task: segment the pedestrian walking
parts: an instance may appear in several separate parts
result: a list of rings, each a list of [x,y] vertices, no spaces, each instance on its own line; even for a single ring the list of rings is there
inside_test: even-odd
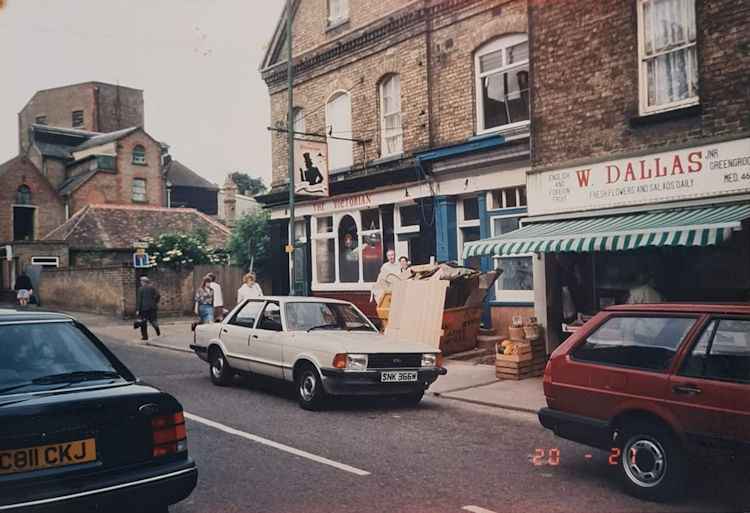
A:
[[[211,286],[212,280],[207,276],[202,279],[201,287],[199,287],[195,294],[195,315],[199,317],[199,324],[214,323],[214,291]]]
[[[210,286],[214,293],[214,318],[217,322],[222,320],[223,316],[223,299],[221,286],[216,282],[216,275],[212,272],[207,275],[211,282]]]
[[[246,299],[262,296],[263,294],[261,287],[256,281],[256,273],[251,272],[244,275],[243,280],[243,285],[237,290],[238,297],[237,301],[238,303]]]
[[[31,280],[25,273],[21,272],[16,281],[13,289],[17,291],[17,298],[21,307],[26,307],[33,292]]]
[[[136,316],[140,316],[141,322],[140,321],[141,340],[148,340],[147,326],[149,322],[154,329],[157,337],[160,336],[160,329],[158,325],[157,314],[158,304],[160,297],[158,290],[151,284],[151,280],[143,275],[140,279],[140,286],[137,293],[137,305]]]

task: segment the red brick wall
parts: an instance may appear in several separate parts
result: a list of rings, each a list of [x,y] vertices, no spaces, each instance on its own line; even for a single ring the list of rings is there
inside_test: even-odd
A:
[[[750,23],[750,3],[730,0],[696,1],[700,97],[702,114],[683,119],[631,128],[628,120],[639,115],[638,81],[637,18],[635,1],[607,0],[532,0],[530,8],[532,39],[531,53],[532,99],[532,165],[536,167],[553,166],[564,162],[692,142],[706,137],[739,135],[750,130]]]
[[[11,241],[13,237],[13,205],[16,191],[20,185],[26,185],[31,189],[32,203],[36,208],[34,238],[39,239],[64,222],[64,208],[61,200],[57,192],[31,162],[27,157],[20,157],[0,176],[4,187],[0,187],[0,241]]]

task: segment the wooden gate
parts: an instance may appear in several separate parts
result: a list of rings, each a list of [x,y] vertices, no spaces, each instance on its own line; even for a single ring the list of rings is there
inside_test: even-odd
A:
[[[245,273],[240,267],[232,266],[206,265],[199,265],[194,267],[193,280],[194,290],[201,286],[202,280],[207,274],[211,272],[215,274],[217,283],[221,286],[224,306],[227,310],[231,310],[237,303],[237,291],[243,284],[242,278]]]

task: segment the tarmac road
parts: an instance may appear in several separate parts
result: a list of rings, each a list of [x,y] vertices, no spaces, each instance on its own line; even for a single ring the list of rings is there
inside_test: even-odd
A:
[[[102,337],[107,344],[139,377],[177,396],[187,412],[189,452],[199,465],[199,485],[190,497],[169,509],[174,513],[285,512],[293,513],[354,512],[454,513],[567,512],[687,512],[750,511],[750,485],[711,471],[686,484],[684,498],[675,504],[651,504],[625,495],[619,488],[615,469],[608,462],[609,454],[560,439],[540,426],[535,415],[427,396],[418,406],[401,406],[389,400],[346,400],[325,412],[307,412],[298,407],[291,387],[271,381],[236,379],[233,386],[224,388],[211,385],[206,364],[190,354]]]

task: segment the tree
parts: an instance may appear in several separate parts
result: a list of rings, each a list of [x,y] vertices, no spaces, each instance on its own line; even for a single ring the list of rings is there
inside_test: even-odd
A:
[[[262,271],[267,262],[270,243],[269,224],[268,226],[269,215],[268,211],[255,211],[251,209],[238,219],[230,235],[226,250],[231,254],[233,263],[240,266],[245,270],[249,269],[251,260],[250,249],[254,257],[253,271]]]
[[[225,264],[229,261],[227,251],[210,249],[207,244],[207,234],[205,229],[198,228],[191,233],[177,232],[166,232],[153,239],[149,238],[142,239],[150,244],[149,250],[152,267],[159,264],[180,265]]]
[[[245,173],[237,172],[231,173],[231,178],[237,186],[240,194],[251,196],[255,196],[264,193],[267,189],[261,178],[254,178]]]

